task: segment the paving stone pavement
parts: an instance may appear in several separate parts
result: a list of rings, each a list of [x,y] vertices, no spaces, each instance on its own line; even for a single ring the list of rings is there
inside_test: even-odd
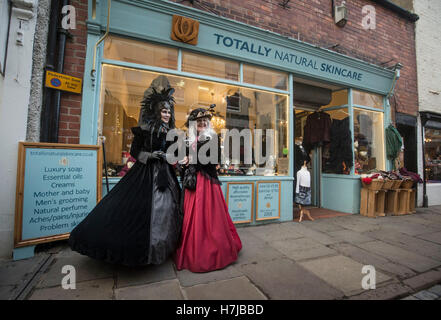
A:
[[[312,221],[273,223],[260,226],[237,226],[243,245],[237,261],[224,269],[206,273],[192,273],[186,270],[178,271],[171,259],[159,266],[131,268],[107,264],[71,251],[66,242],[59,242],[49,249],[41,251],[32,258],[20,261],[0,260],[0,299],[65,299],[135,300],[139,299],[156,300],[210,300],[321,299],[405,299],[410,300],[441,299],[441,206],[426,208],[418,208],[416,214],[401,216],[389,216],[373,219],[356,215],[342,216]],[[74,266],[76,273],[76,289],[62,289],[62,280],[67,276],[61,272],[64,265]],[[375,270],[375,289],[363,289],[362,282],[373,275],[369,272],[362,273],[362,268],[367,265],[373,266]]]

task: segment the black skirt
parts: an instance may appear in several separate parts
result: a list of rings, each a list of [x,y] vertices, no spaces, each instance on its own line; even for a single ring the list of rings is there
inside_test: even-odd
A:
[[[112,263],[130,266],[153,264],[161,264],[176,250],[180,236],[182,221],[182,215],[179,204],[180,196],[180,188],[174,172],[170,165],[158,160],[153,160],[144,165],[138,161],[128,172],[97,205],[83,221],[72,230],[69,240],[69,244],[73,250],[85,255]],[[162,179],[166,178],[168,183],[166,189],[162,191],[158,189],[158,174]]]

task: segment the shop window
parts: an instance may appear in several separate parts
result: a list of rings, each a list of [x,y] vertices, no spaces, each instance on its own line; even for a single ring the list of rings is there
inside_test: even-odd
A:
[[[348,103],[348,91],[346,90],[340,90],[332,92],[332,99],[330,103],[327,105],[320,108],[323,109],[324,109],[332,107],[339,106],[347,105]]]
[[[354,144],[355,166],[355,174],[362,174],[374,169],[385,170],[384,137],[384,133],[383,112],[378,112],[370,111],[354,108]]]
[[[132,63],[147,65],[157,67],[172,69],[176,70],[178,61],[178,49],[139,41],[114,36],[110,36],[106,38],[104,46],[104,59],[109,59],[122,61]]]
[[[153,81],[160,83],[169,82],[171,87],[175,88],[174,98],[176,102],[175,108],[176,128],[185,130],[185,121],[191,110],[216,104],[216,113],[212,120],[212,126],[219,135],[222,129],[250,129],[253,134],[255,129],[274,129],[272,148],[273,158],[263,164],[257,164],[253,156],[251,165],[246,163],[245,155],[244,138],[240,143],[240,159],[232,159],[231,152],[227,163],[220,167],[220,175],[288,175],[288,150],[289,132],[288,95],[278,94],[260,90],[254,90],[237,86],[208,81],[141,70],[120,67],[103,64],[101,94],[102,133],[106,138],[106,159],[108,163],[108,173],[112,176],[117,176],[125,172],[131,144],[133,138],[130,128],[137,125],[144,92]],[[266,147],[265,135],[259,145],[252,142],[252,146]],[[263,156],[267,155],[269,150],[261,150]]]
[[[182,54],[182,71],[204,75],[226,79],[230,80],[239,81],[239,72],[240,68],[238,62],[222,59],[184,51]]]
[[[426,181],[429,183],[441,183],[441,129],[426,128],[425,129],[425,147],[424,152],[426,168]]]
[[[326,110],[325,112],[330,115],[332,122],[330,130],[330,143],[323,146],[322,153],[322,167],[324,173],[349,174],[353,165],[352,135],[350,128],[350,119],[348,111],[348,108],[339,108],[341,109]]]
[[[288,75],[285,73],[276,71],[269,69],[243,64],[243,81],[246,83],[272,88],[288,91]]]
[[[364,106],[374,108],[381,110],[383,110],[383,96],[371,93],[364,92],[356,90],[352,91],[353,100],[353,104],[356,105]]]

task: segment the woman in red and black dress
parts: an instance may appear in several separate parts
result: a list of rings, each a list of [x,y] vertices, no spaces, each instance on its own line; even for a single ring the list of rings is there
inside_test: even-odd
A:
[[[194,165],[187,156],[184,160],[185,166],[184,181],[183,185],[185,189],[183,209],[184,213],[183,223],[180,244],[176,253],[175,262],[178,270],[187,269],[193,272],[206,272],[221,269],[236,261],[242,244],[235,227],[230,217],[228,210],[220,185],[216,169],[217,163],[201,164],[199,157]],[[212,142],[218,137],[210,127],[211,112],[205,109],[199,108],[190,113],[187,122],[188,127],[190,122],[196,122],[195,138],[188,146],[197,152],[206,143]],[[195,186],[191,181],[196,180]]]

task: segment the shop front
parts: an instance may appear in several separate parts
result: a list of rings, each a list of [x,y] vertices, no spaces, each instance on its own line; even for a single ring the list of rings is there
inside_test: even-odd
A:
[[[101,135],[105,137],[107,172],[111,186],[116,184],[130,167],[132,160],[129,153],[132,136],[130,128],[137,125],[144,92],[153,84],[169,83],[174,88],[176,127],[184,130],[187,115],[195,108],[216,105],[212,125],[218,134],[224,129],[250,130],[252,139],[241,138],[239,157],[223,159],[219,172],[222,188],[234,223],[257,224],[268,221],[287,221],[293,219],[293,200],[296,172],[295,146],[312,137],[305,127],[314,117],[323,116],[329,119],[329,132],[327,140],[312,143],[308,150],[312,160],[308,164],[312,179],[313,205],[350,213],[359,213],[360,191],[359,175],[373,169],[389,170],[385,154],[384,129],[390,122],[390,111],[387,96],[393,86],[394,72],[342,55],[273,33],[176,4],[159,1],[111,1],[109,32],[98,46],[95,59],[94,47],[106,31],[108,1],[101,1],[89,10],[86,68],[84,81],[80,139],[80,144],[97,144]],[[246,152],[248,143],[253,151],[272,154],[265,163],[259,163]],[[263,131],[263,137],[255,135],[259,128]],[[264,134],[270,130],[275,133],[270,136]]]

